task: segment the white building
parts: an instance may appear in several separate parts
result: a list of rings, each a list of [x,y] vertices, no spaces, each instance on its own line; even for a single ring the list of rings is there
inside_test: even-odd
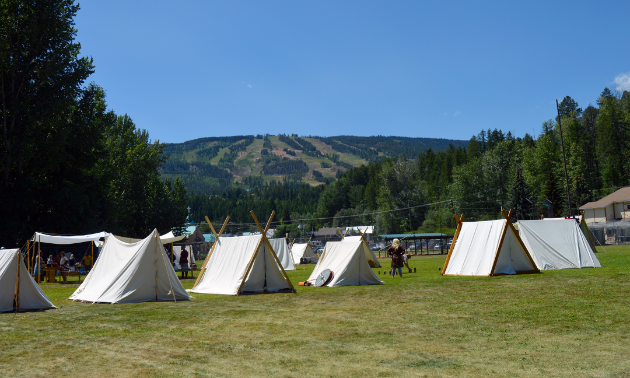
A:
[[[598,223],[604,223],[615,220],[630,219],[630,187],[624,187],[605,197],[597,201],[588,203],[580,207],[580,211],[584,211],[585,220],[587,224]]]

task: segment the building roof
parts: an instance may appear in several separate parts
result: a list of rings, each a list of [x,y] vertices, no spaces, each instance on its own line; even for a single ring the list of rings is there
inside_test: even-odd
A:
[[[346,229],[344,230],[356,231],[360,230],[363,233],[372,234],[373,232],[374,226],[355,226],[351,227],[346,227]]]
[[[320,228],[316,233],[317,236],[340,236],[338,230],[338,228]]]
[[[440,233],[416,233],[412,234],[385,234],[377,235],[381,238],[386,239],[392,239],[396,238],[401,239],[405,238],[409,239],[410,238],[438,238],[448,236],[450,235],[448,235]]]
[[[603,198],[599,200],[594,202],[590,202],[580,207],[580,210],[600,208],[603,208],[615,202],[630,202],[630,187],[624,187]]]

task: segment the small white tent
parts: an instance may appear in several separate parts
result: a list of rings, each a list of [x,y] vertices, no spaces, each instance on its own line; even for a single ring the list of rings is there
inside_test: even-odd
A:
[[[370,251],[366,244],[361,240],[352,240],[345,240],[338,242],[328,242],[321,257],[308,280],[312,285],[316,281],[318,276],[325,270],[328,269],[333,272],[333,278],[326,286],[330,287],[339,286],[351,286],[364,285],[383,284],[384,282],[377,277],[370,267],[368,260],[371,255]]]
[[[307,259],[309,263],[317,263],[318,259],[314,251],[309,243],[294,243],[291,247],[291,253],[293,257],[293,261],[294,261],[296,265],[301,263],[300,262],[302,258]]]
[[[206,263],[194,288],[190,291],[194,293],[236,295],[250,293],[275,292],[294,289],[288,278],[284,275],[273,250],[265,241],[267,236],[261,235],[228,238],[220,236],[215,243]]]
[[[56,308],[47,297],[30,275],[21,257],[19,249],[4,249],[0,251],[0,312],[16,311],[17,304],[17,311],[24,311],[43,310]]]
[[[601,266],[580,226],[575,219],[546,219],[544,220],[523,220],[518,222],[520,236],[531,255],[537,267],[541,270],[602,267]]]
[[[454,215],[458,223],[458,227],[442,271],[441,275],[491,276],[498,275],[536,272],[540,271],[536,267],[531,257],[510,221],[506,221],[510,216],[504,213],[506,219],[492,221],[472,222],[463,222],[463,214],[461,219]]]
[[[127,243],[112,235],[107,238],[102,251],[96,263],[82,284],[69,299],[77,301],[96,303],[131,303],[151,301],[163,301],[182,300],[191,298],[179,281],[165,251],[156,229],[146,238],[136,243]]]
[[[274,239],[268,239],[276,255],[285,271],[288,270],[296,270],[295,266],[295,262],[293,261],[293,257],[284,238],[276,238]]]

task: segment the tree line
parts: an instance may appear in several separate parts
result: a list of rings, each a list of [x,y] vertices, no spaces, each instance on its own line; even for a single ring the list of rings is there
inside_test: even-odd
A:
[[[159,168],[164,161],[164,144],[151,140],[146,130],[139,129],[127,115],[118,115],[107,109],[104,89],[93,83],[84,85],[94,70],[93,59],[80,56],[80,45],[75,39],[77,33],[73,20],[79,8],[72,0],[37,2],[6,0],[0,3],[0,77],[2,133],[0,137],[0,167],[2,174],[0,189],[2,224],[0,228],[0,245],[7,247],[21,246],[35,231],[62,234],[81,234],[105,230],[131,237],[144,237],[155,227],[162,233],[185,220],[186,190],[180,180],[165,180],[160,177]]]

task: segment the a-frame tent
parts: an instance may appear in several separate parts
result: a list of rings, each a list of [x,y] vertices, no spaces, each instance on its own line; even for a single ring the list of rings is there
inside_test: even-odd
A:
[[[295,263],[292,255],[290,251],[285,238],[275,238],[271,239],[268,239],[280,263],[285,271],[290,270],[296,270]]]
[[[458,224],[457,229],[441,274],[446,275],[485,276],[539,272],[532,258],[510,220],[511,212],[507,214],[503,211],[504,219],[491,221],[471,222],[463,222],[464,216],[458,217],[454,215]]]
[[[333,278],[326,286],[330,287],[341,286],[352,286],[381,284],[385,283],[375,275],[368,262],[371,255],[367,244],[360,240],[346,240],[345,239],[339,242],[327,242],[323,253],[312,273],[307,281],[314,284],[318,277],[324,270],[329,269],[333,274]]]
[[[226,238],[221,236],[228,222],[229,216],[226,220],[219,234],[217,234],[208,218],[206,219],[216,237],[215,242],[201,270],[194,287],[190,291],[195,293],[210,294],[236,295],[253,293],[274,292],[288,290],[296,292],[266,236],[268,230],[275,212],[270,217],[264,230],[260,225],[253,211],[250,211],[260,231],[261,235],[246,236]]]
[[[318,260],[318,258],[310,244],[310,238],[308,243],[293,243],[291,246],[291,253],[293,257],[293,260],[296,265],[301,264],[301,260],[302,258],[306,259],[309,263],[316,263]]]
[[[76,301],[92,303],[131,303],[153,301],[174,301],[192,298],[182,286],[165,251],[156,229],[147,238],[134,243],[127,243],[112,235],[108,236],[98,259],[83,283],[69,299]]]
[[[56,308],[44,293],[28,272],[21,255],[19,249],[2,249],[0,252],[0,312],[32,311]]]
[[[547,270],[602,267],[601,266],[588,240],[576,219],[568,219],[561,218],[557,219],[531,220],[522,220],[518,222],[520,236],[529,251],[537,267],[541,270]]]

